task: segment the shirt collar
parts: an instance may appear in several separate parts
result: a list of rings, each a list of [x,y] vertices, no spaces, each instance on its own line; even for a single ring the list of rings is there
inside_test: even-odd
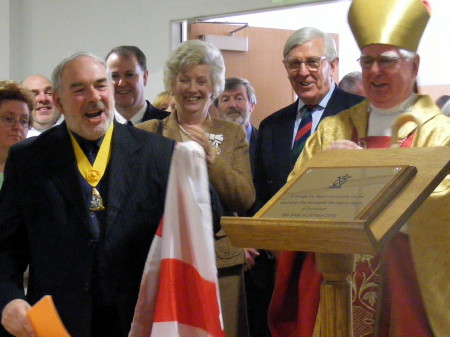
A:
[[[130,120],[133,124],[134,125],[141,123],[144,116],[145,112],[147,109],[147,103],[145,100],[145,104],[143,106]],[[115,111],[115,120],[121,124],[125,124],[127,121],[127,119],[122,116],[119,112]]]
[[[147,103],[145,100],[143,107],[130,119],[134,126],[135,125],[141,123],[144,116],[145,112],[147,108]]]
[[[329,91],[327,93],[323,98],[318,105],[321,109],[323,109],[327,106],[328,102],[329,101],[336,86],[334,82],[332,80]],[[298,113],[306,104],[299,99],[298,108]]]
[[[115,111],[114,114],[116,121],[121,124],[125,124],[127,121],[119,112]]]
[[[250,140],[252,132],[252,125],[249,123],[245,129],[246,129],[246,132],[247,140],[250,144]]]
[[[100,147],[103,140],[104,136],[103,136],[96,140],[88,140],[82,137],[75,133],[76,132],[71,131],[71,132],[75,139],[82,148],[87,144],[89,143],[91,144],[95,144],[99,147],[98,148]]]

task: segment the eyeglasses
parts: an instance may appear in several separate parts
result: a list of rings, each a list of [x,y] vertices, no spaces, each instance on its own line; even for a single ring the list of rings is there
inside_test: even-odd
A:
[[[7,126],[12,127],[18,122],[21,128],[22,127],[24,129],[28,129],[29,125],[29,119],[25,118],[16,119],[12,117],[8,116],[0,116],[0,121],[3,125]]]
[[[310,57],[303,61],[296,59],[291,60],[283,61],[287,68],[289,72],[295,72],[300,70],[302,64],[305,64],[306,67],[309,71],[314,72],[318,71],[318,69],[323,61],[328,57],[325,56],[321,56],[323,57]]]
[[[372,65],[376,62],[380,68],[386,69],[391,68],[396,65],[399,60],[404,59],[403,57],[395,56],[380,56],[376,57],[368,56],[361,56],[357,61],[359,62],[361,67],[365,69],[368,69],[372,67]]]

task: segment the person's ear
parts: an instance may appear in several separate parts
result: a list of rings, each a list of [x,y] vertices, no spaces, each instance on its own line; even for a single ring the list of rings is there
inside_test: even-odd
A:
[[[411,62],[412,64],[412,71],[414,76],[417,77],[420,63],[420,57],[417,53]]]
[[[339,57],[336,57],[334,60],[329,62],[330,68],[330,76],[332,79],[334,75],[338,68],[339,62]]]
[[[64,113],[64,111],[62,106],[61,99],[60,95],[53,91],[52,96],[54,105],[63,115]]]
[[[147,84],[148,78],[148,71],[146,71],[148,70],[144,71],[143,78],[144,86],[148,85]]]

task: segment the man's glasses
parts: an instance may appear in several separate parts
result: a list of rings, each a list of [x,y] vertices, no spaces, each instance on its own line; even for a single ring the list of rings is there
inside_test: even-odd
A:
[[[0,121],[3,125],[7,126],[12,127],[17,123],[24,129],[28,129],[29,127],[29,120],[28,118],[24,118],[16,119],[12,117],[8,116],[0,116]]]
[[[309,71],[314,72],[318,71],[319,68],[322,62],[328,57],[324,56],[321,56],[323,57],[310,57],[303,61],[296,59],[289,60],[285,61],[283,61],[287,67],[288,71],[293,72],[299,71],[301,69],[301,65],[304,64]]]
[[[368,69],[372,67],[372,65],[376,62],[380,68],[387,69],[391,68],[396,65],[399,60],[403,59],[403,57],[395,56],[380,56],[376,57],[368,56],[361,56],[357,61],[359,62],[361,67],[365,69]]]

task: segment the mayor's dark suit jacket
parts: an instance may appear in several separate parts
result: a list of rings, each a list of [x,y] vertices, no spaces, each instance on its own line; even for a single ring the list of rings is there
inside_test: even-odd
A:
[[[150,102],[146,100],[147,107],[142,120],[141,122],[145,122],[145,121],[153,119],[157,119],[161,120],[167,117],[170,113],[170,112],[156,108]]]
[[[120,326],[124,336],[128,334],[133,315],[144,265],[152,240],[163,212],[165,194],[174,142],[166,138],[140,130],[115,123],[112,141],[112,152],[106,173],[101,182],[108,176],[108,190],[101,193],[106,202],[104,237],[100,240],[96,239],[89,225],[89,213],[66,124],[62,123],[37,137],[30,138],[12,147],[6,165],[4,182],[0,195],[0,311],[11,300],[24,297],[21,277],[29,262],[30,266],[29,286],[26,300],[33,304],[45,295],[52,295],[58,312],[72,337],[89,337],[92,305],[92,282],[97,250],[102,252],[105,270],[98,270],[108,282],[107,297],[119,309]]]
[[[293,167],[291,163],[290,154],[298,105],[298,101],[270,115],[263,120],[259,127],[257,146],[256,145],[255,172],[254,181],[257,194],[256,208],[260,208],[286,183],[287,178]],[[341,111],[345,110],[362,101],[364,97],[359,96],[345,92],[336,85],[334,90],[322,115],[321,119],[334,115]]]

